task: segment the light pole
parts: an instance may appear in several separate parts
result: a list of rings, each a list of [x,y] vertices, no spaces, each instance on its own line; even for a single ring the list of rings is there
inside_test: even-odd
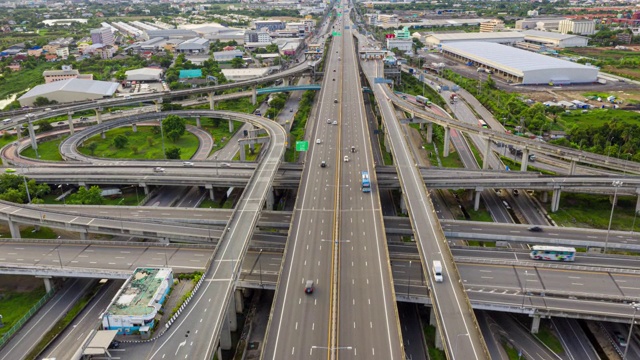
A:
[[[23,179],[26,191],[26,192],[28,199],[28,203],[31,203],[31,198],[26,179],[26,176],[22,175]]]
[[[632,306],[634,310],[629,330],[629,334],[628,335],[624,353],[623,354],[622,360],[626,360],[628,350],[630,346],[630,340],[632,335],[634,323],[635,323],[635,318],[637,310],[640,309],[640,303],[634,302],[630,304]]]
[[[161,132],[162,149],[163,153],[163,157],[166,161],[166,153],[164,139],[163,128],[162,119],[158,119]]]
[[[63,268],[63,264],[61,258],[61,257],[59,249],[56,249],[56,251],[58,255],[60,266],[61,270]]]
[[[407,297],[410,297],[410,291],[411,273],[411,268],[412,262],[410,259],[409,264],[408,276],[407,291]]]
[[[61,192],[61,196],[62,196],[64,192],[63,187],[63,185],[61,184],[59,185],[58,186],[58,190],[59,188]],[[67,206],[66,205],[66,196],[63,196],[63,205]]]
[[[124,233],[123,227],[122,212],[120,207],[119,211],[121,223],[121,232]],[[125,199],[124,196],[119,202],[117,205],[120,206]]]
[[[614,196],[613,200],[612,205],[609,222],[606,236],[604,252],[606,254],[607,252],[610,233],[612,222],[613,215],[617,199],[617,192],[619,187],[623,185],[623,181],[616,180],[612,182],[612,186],[615,188],[614,192]]]
[[[262,277],[261,260],[261,257],[263,250],[264,249],[260,249],[259,258],[259,273],[260,285],[262,288],[263,284]]]
[[[218,155],[216,155],[218,154],[214,155],[214,160],[216,171],[216,176],[218,176],[218,162],[217,164]]]
[[[522,301],[522,305],[521,307],[523,310],[524,312],[524,305],[527,292],[526,285],[526,281],[527,281],[526,277],[528,276],[528,272],[529,271],[525,270],[525,278],[523,284],[523,289],[524,289]]]

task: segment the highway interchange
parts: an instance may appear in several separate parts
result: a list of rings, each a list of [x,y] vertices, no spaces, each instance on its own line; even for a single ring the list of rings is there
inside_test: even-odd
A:
[[[439,321],[449,356],[453,358],[487,358],[481,334],[474,329],[476,322],[465,294],[466,290],[475,308],[482,303],[512,307],[522,301],[521,312],[526,307],[561,312],[576,308],[575,298],[542,298],[537,291],[576,294],[582,289],[580,269],[572,276],[574,283],[567,285],[564,273],[534,264],[536,275],[518,266],[527,254],[523,251],[515,263],[467,264],[468,250],[454,248],[450,256],[444,235],[457,225],[446,222],[442,231],[420,173],[416,168],[400,130],[390,102],[408,107],[381,84],[373,87],[387,126],[400,182],[404,189],[412,225],[423,261],[428,265],[433,258],[445,260],[445,284],[432,284],[429,269],[407,266],[407,261],[388,263],[392,250],[385,242],[385,227],[378,195],[370,139],[367,135],[354,38],[340,20],[336,25],[343,34],[332,41],[319,103],[319,112],[309,139],[312,143],[301,176],[300,194],[291,218],[290,240],[285,241],[284,258],[274,257],[265,271],[277,287],[263,358],[316,358],[357,357],[393,359],[404,357],[395,301],[400,288],[407,288],[407,294],[427,294],[426,287],[430,282],[432,300],[438,305]],[[5,218],[32,224],[49,225],[57,222],[95,227],[87,231],[98,232],[104,227],[119,230],[122,234],[157,237],[208,241],[214,249],[180,261],[179,253],[193,251],[186,249],[149,250],[137,255],[128,253],[127,247],[105,247],[98,252],[99,256],[111,251],[115,260],[106,264],[86,259],[85,245],[61,245],[56,251],[46,244],[39,252],[28,247],[7,251],[3,262],[18,261],[33,262],[33,266],[49,266],[123,269],[138,263],[158,266],[169,265],[178,269],[206,269],[207,284],[198,292],[191,308],[149,352],[128,354],[139,358],[164,358],[177,349],[184,355],[208,358],[216,349],[228,302],[238,276],[247,275],[247,265],[258,256],[253,248],[242,261],[251,241],[262,235],[253,233],[266,197],[276,177],[284,149],[285,134],[280,126],[244,115],[245,119],[269,130],[271,142],[258,166],[247,166],[246,191],[222,228],[189,227],[190,236],[175,220],[164,224],[146,220],[163,218],[163,211],[174,220],[173,209],[148,210],[140,222],[126,216],[128,211],[142,213],[140,209],[98,210],[111,213],[104,216],[87,213],[75,217],[66,206],[58,211],[5,204],[0,211]],[[620,276],[609,285],[597,280],[604,287],[588,289],[598,294],[611,294],[613,286],[625,290],[621,296],[638,297],[635,278],[612,271],[599,276],[603,279]],[[158,114],[142,114],[102,124],[105,129],[127,123],[157,118]],[[358,186],[361,170],[368,170],[374,182],[373,192],[365,195]],[[381,69],[377,62],[362,63],[371,85]],[[609,315],[627,317],[630,310],[619,305],[601,305]],[[243,117],[236,114],[207,111],[178,113],[187,116]],[[127,177],[136,166],[175,165],[169,162],[147,162],[143,165],[127,162],[120,175]],[[211,175],[213,170],[232,175],[235,170],[203,164],[194,170]],[[605,158],[606,163],[630,171],[638,171],[633,165]],[[302,291],[306,279],[314,279],[316,291],[309,297]],[[636,241],[635,235],[616,234],[611,243]],[[91,132],[78,132],[66,151],[73,152],[77,143]],[[195,333],[189,346],[182,345],[185,326]],[[512,289],[502,294],[486,291],[480,286]],[[465,286],[453,284],[458,270]],[[602,259],[597,268],[620,259]],[[105,161],[100,166],[125,165],[120,162]],[[457,267],[449,267],[447,256],[458,261]],[[555,151],[556,156],[566,158],[575,154]],[[575,187],[583,186],[584,178],[574,178]],[[492,257],[513,256],[513,253],[496,252]],[[29,168],[33,177],[46,170]],[[415,112],[422,116],[439,121],[434,115]],[[578,313],[589,314],[587,302]],[[72,111],[96,105],[75,105]],[[502,228],[512,234],[524,229]],[[412,279],[422,279],[415,290]],[[195,211],[190,221],[199,222]],[[222,304],[210,309],[208,302]],[[352,145],[358,150],[354,154],[349,151]],[[75,159],[95,163],[95,159]],[[543,146],[538,150],[554,153]],[[324,120],[338,121],[335,126]],[[329,166],[319,167],[324,160]],[[358,94],[355,98],[344,94]]]

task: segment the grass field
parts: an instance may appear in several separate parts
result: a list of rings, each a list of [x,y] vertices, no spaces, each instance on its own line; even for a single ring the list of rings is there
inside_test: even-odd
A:
[[[32,291],[26,292],[2,291],[2,298],[0,301],[0,314],[2,314],[3,318],[4,327],[0,328],[0,335],[2,335],[8,331],[20,318],[45,295],[44,283],[43,285]]]
[[[563,192],[561,196],[559,210],[554,213],[550,212],[550,205],[547,204],[546,209],[550,216],[559,226],[576,227],[583,227],[601,229],[607,229],[611,212],[612,205],[608,196],[602,196],[586,194],[567,193]],[[617,205],[614,210],[611,228],[613,230],[631,231],[634,224],[634,212],[636,200],[635,197],[623,196],[618,196]],[[640,222],[634,228],[640,227]]]
[[[155,134],[149,126],[139,126],[138,131],[134,133],[130,127],[118,128],[106,132],[106,139],[103,140],[99,135],[92,137],[85,142],[78,150],[85,155],[106,158],[133,159],[163,159],[161,134]],[[177,142],[173,143],[165,137],[164,142],[167,149],[174,146],[181,148],[181,159],[185,160],[190,158],[194,155],[198,148],[199,144],[198,137],[186,131],[185,133]],[[117,149],[113,144],[113,139],[121,134],[128,138],[128,143],[123,149]],[[88,145],[95,142],[99,145],[93,155],[88,148]],[[152,140],[150,145],[148,139],[150,136]]]
[[[233,121],[234,132],[229,132],[228,121],[219,120],[215,123],[216,120],[208,118],[201,118],[201,125],[202,129],[208,132],[212,137],[214,141],[214,146],[211,151],[212,153],[224,147],[235,133],[239,130],[244,123],[239,121]],[[191,125],[196,126],[196,122],[195,119],[187,119],[186,123]]]
[[[263,144],[255,144],[254,148],[254,152],[252,154],[248,146],[245,146],[245,161],[249,162],[256,161],[257,157],[259,156],[262,145]],[[240,152],[239,152],[234,156],[233,160],[236,161],[240,160]]]
[[[638,115],[636,112],[614,109],[595,109],[584,113],[580,110],[574,110],[569,113],[562,113],[558,118],[558,122],[563,128],[568,129],[575,127],[598,127],[608,122],[617,121],[629,124],[637,124],[638,120]]]
[[[59,152],[59,146],[62,141],[69,136],[65,136],[63,137],[44,142],[38,143],[38,155],[41,160],[56,161],[63,161],[63,159]],[[29,147],[20,154],[29,158],[36,159],[36,153],[33,148]]]

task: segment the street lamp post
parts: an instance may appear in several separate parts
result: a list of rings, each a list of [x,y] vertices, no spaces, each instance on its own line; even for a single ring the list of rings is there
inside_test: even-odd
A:
[[[526,269],[525,272],[525,278],[523,284],[523,289],[524,289],[522,301],[522,305],[521,307],[523,310],[524,312],[524,307],[525,299],[527,294],[526,283],[527,279],[526,279],[528,275],[528,271]]]
[[[410,291],[411,273],[411,268],[412,262],[410,259],[409,264],[408,276],[407,291],[407,297],[410,297]]]
[[[122,214],[121,207],[119,210],[121,225],[121,232],[124,233],[123,225]],[[123,197],[119,202],[117,205],[118,205],[118,206],[122,204],[122,202],[126,199]]]
[[[624,351],[623,355],[622,360],[626,360],[627,356],[627,353],[630,346],[630,342],[633,330],[633,328],[635,321],[636,313],[639,308],[640,310],[640,303],[634,302],[630,304],[632,306],[634,310],[631,322],[629,329],[629,333],[627,337],[627,344]]]
[[[22,175],[23,179],[26,191],[26,192],[28,199],[28,203],[31,203],[31,198],[26,179],[26,176]]]
[[[216,171],[216,176],[218,176],[218,162],[217,164],[218,155],[216,155],[218,154],[214,155],[214,160]]]
[[[605,255],[607,252],[609,239],[612,222],[613,215],[617,199],[617,192],[619,187],[623,185],[623,181],[616,180],[612,182],[612,186],[615,188],[614,192],[614,196],[613,200],[612,205],[609,222],[606,237],[604,251]]]
[[[60,266],[61,270],[63,268],[63,264],[61,258],[61,257],[59,249],[56,249],[56,251],[58,255]]]

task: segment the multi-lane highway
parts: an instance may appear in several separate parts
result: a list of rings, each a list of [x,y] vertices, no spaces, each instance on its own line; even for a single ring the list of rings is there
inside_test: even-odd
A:
[[[335,261],[336,209],[339,186],[335,186],[339,161],[336,155],[338,146],[339,126],[333,125],[333,121],[340,122],[340,102],[334,102],[341,88],[342,79],[329,76],[324,77],[318,101],[319,110],[317,119],[310,119],[310,134],[304,138],[311,145],[305,159],[300,190],[296,202],[281,270],[262,353],[262,359],[274,359],[293,358],[326,359],[331,343],[332,294],[334,290],[333,273]],[[342,48],[340,39],[333,39],[325,66],[325,74],[331,74],[342,65],[334,54]],[[305,293],[306,281],[313,281],[313,293]]]
[[[427,276],[431,285],[431,294],[438,325],[448,356],[457,358],[480,359],[487,359],[489,354],[476,322],[475,316],[462,286],[458,281],[459,276],[426,188],[422,182],[395,115],[390,98],[393,94],[388,86],[375,82],[375,78],[382,76],[382,64],[376,60],[363,63],[363,69],[375,94],[386,128],[388,141],[390,141],[393,156],[409,211],[411,221],[423,264],[428,268]],[[444,283],[437,283],[433,277],[432,261],[441,261],[444,278]]]

